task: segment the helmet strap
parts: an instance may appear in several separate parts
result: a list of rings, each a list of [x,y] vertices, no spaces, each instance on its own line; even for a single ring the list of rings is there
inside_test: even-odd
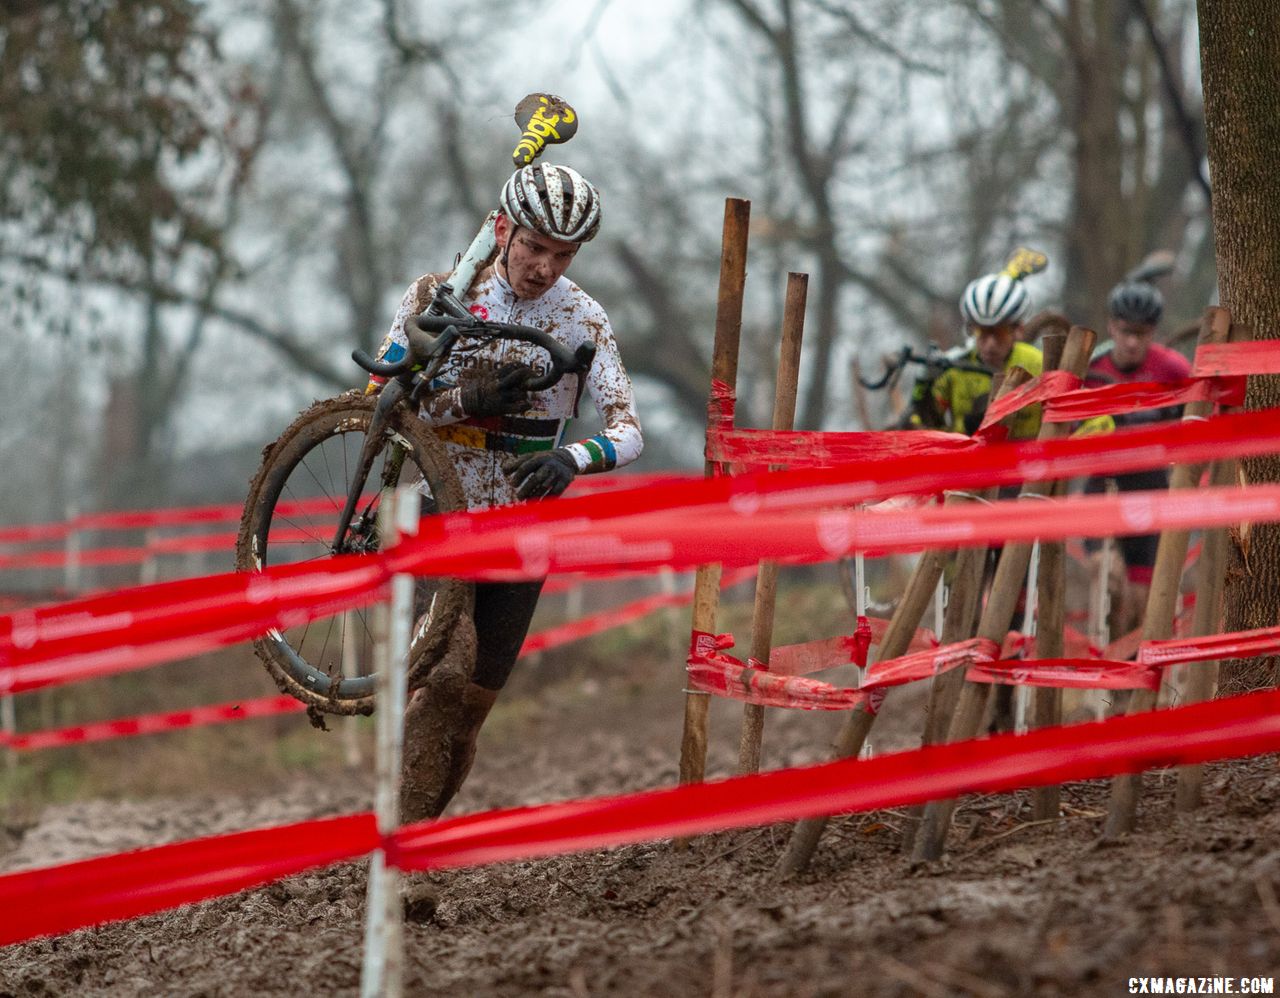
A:
[[[504,278],[510,284],[509,268],[508,263],[510,246],[521,227],[511,219],[511,226],[507,241],[504,245],[502,254],[500,260]]]

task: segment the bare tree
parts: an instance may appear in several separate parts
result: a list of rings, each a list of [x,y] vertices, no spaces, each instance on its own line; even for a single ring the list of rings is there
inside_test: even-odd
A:
[[[125,489],[145,502],[147,486],[159,484],[149,461],[182,377],[185,352],[166,352],[163,328],[166,290],[202,272],[215,285],[227,271],[220,212],[234,199],[253,151],[241,122],[254,117],[255,93],[219,62],[216,42],[197,5],[181,0],[157,0],[117,10],[94,3],[18,6],[0,28],[5,58],[0,70],[0,277],[11,297],[37,303],[42,288],[66,303],[59,310],[32,308],[20,311],[18,332],[60,327],[64,331],[63,354],[69,362],[100,346],[114,323],[86,307],[98,286],[133,287],[141,302],[140,362],[130,375],[136,445],[109,471],[107,489]]]
[[[1200,43],[1209,157],[1213,182],[1214,232],[1222,301],[1235,320],[1251,326],[1259,338],[1274,339],[1280,326],[1280,178],[1273,167],[1280,155],[1280,122],[1275,114],[1280,101],[1280,19],[1273,4],[1262,0],[1201,0],[1199,7]],[[1280,618],[1280,526],[1255,523],[1235,534],[1225,593],[1225,629],[1229,631],[1274,626]],[[1274,657],[1233,664],[1223,681],[1226,689],[1275,683]],[[1256,408],[1280,406],[1280,378],[1273,376],[1250,377],[1246,406]],[[1244,475],[1249,482],[1280,482],[1280,458],[1268,456],[1243,461]]]
[[[925,71],[929,68],[905,57],[894,45],[843,5],[806,0],[777,0],[767,5],[756,0],[721,0],[767,49],[770,72],[777,84],[777,99],[763,109],[766,135],[774,138],[766,156],[790,171],[797,195],[795,216],[770,219],[771,234],[801,248],[812,258],[814,275],[810,320],[805,335],[811,375],[796,425],[813,428],[821,424],[828,409],[829,378],[833,352],[841,331],[841,292],[848,283],[856,285],[904,323],[915,324],[919,317],[901,287],[856,262],[857,257],[847,251],[848,229],[852,223],[841,210],[838,193],[842,172],[854,154],[870,154],[867,145],[851,132],[856,104],[867,97],[863,71],[857,58],[832,59],[829,55],[840,47],[871,48],[912,69]]]
[[[1200,158],[1203,145],[1203,121],[1190,91],[1180,55],[1187,32],[1194,29],[1194,6],[1183,0],[1158,5],[1159,18],[1147,0],[1019,0],[993,5],[976,0],[959,1],[997,40],[1004,58],[1038,80],[1037,97],[1053,109],[1045,123],[1059,135],[1038,129],[1033,141],[1045,143],[1069,142],[1069,168],[1064,176],[1071,196],[1061,223],[1066,266],[1064,301],[1071,316],[1098,326],[1107,290],[1137,261],[1158,245],[1182,248],[1185,239],[1196,236],[1192,222],[1203,218],[1208,192]],[[1212,287],[1212,258],[1206,238],[1188,246],[1192,258],[1185,302],[1193,314],[1201,310]]]
[[[498,183],[492,169],[471,169],[464,130],[491,136],[501,127],[492,113],[462,125],[466,102],[437,45],[417,40],[415,27],[393,0],[384,0],[374,12],[284,0],[222,14],[260,20],[269,43],[232,61],[220,50],[217,25],[188,0],[156,0],[119,15],[89,3],[72,24],[46,4],[24,8],[0,29],[7,58],[0,72],[0,156],[7,168],[1,176],[0,278],[22,278],[31,289],[59,285],[106,305],[113,314],[89,335],[84,313],[75,316],[76,343],[110,338],[112,411],[128,424],[129,447],[117,438],[100,474],[106,504],[150,502],[162,494],[177,413],[189,399],[195,371],[230,365],[241,371],[237,386],[304,383],[323,393],[350,387],[360,374],[343,355],[381,339],[400,290],[421,271],[447,265],[483,215],[475,192]],[[369,74],[346,73],[334,23],[361,16]],[[465,14],[454,26],[459,40],[479,31],[479,17]],[[494,147],[493,166],[504,170],[509,124]],[[30,328],[48,328],[58,317],[32,314]],[[99,86],[94,73],[112,75],[112,86]],[[407,116],[421,124],[411,135],[403,129]]]

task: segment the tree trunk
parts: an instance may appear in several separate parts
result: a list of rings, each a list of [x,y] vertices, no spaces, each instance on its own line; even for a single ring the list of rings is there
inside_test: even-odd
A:
[[[1200,46],[1220,299],[1236,321],[1253,327],[1257,339],[1276,339],[1280,330],[1280,171],[1276,170],[1280,144],[1280,9],[1273,0],[1201,0],[1199,7]],[[1226,581],[1224,626],[1227,631],[1273,626],[1280,620],[1280,525],[1258,523],[1233,534]],[[1226,692],[1272,683],[1273,659],[1228,662],[1221,687]],[[1245,407],[1257,409],[1280,405],[1280,376],[1250,377]],[[1243,477],[1250,483],[1280,481],[1280,458],[1269,456],[1243,460]]]
[[[1068,120],[1075,141],[1073,206],[1067,231],[1067,314],[1084,318],[1101,329],[1101,310],[1110,288],[1144,251],[1133,246],[1132,201],[1124,196],[1124,145],[1121,135],[1121,81],[1126,53],[1122,43],[1126,13],[1112,0],[1075,0],[1067,6],[1068,46],[1074,70]]]

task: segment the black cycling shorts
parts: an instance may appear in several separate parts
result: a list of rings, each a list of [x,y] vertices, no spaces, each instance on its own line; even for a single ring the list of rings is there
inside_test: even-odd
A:
[[[1126,565],[1128,578],[1134,582],[1150,584],[1158,547],[1159,533],[1139,535],[1123,536],[1116,539]],[[1146,471],[1123,474],[1114,476],[1120,492],[1168,489],[1169,481],[1166,469],[1153,469]],[[1105,478],[1091,477],[1086,481],[1085,494],[1100,494],[1106,491]],[[1095,551],[1102,545],[1099,539],[1090,539],[1086,544],[1086,550]]]
[[[490,690],[500,690],[507,682],[528,632],[544,580],[510,583],[476,583],[474,619],[477,637],[477,656],[473,679],[476,684]]]

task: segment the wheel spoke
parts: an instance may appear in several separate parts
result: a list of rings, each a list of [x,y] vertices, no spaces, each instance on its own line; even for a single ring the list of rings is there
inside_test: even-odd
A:
[[[305,458],[299,463],[314,482],[321,495],[329,499],[335,510],[340,511],[342,507],[337,501],[332,488],[327,489],[316,474],[312,469]]]
[[[328,540],[320,531],[327,531],[325,526],[313,523],[310,514],[305,514],[308,522],[304,524],[297,521],[292,516],[276,513],[273,517],[273,527],[277,518],[283,524],[311,537],[317,543],[328,547]],[[300,498],[293,494],[292,488],[286,484],[282,494],[289,493],[292,498],[296,500]]]
[[[262,511],[246,520],[247,534],[240,538],[238,565],[243,571],[285,564],[316,564],[332,557],[333,531],[359,461],[372,412],[370,401],[348,397],[318,404],[270,453],[256,479],[247,506]],[[257,644],[256,649],[285,689],[314,706],[337,711],[367,705],[371,696],[373,624],[368,608],[357,608],[321,621],[305,621]],[[461,508],[461,492],[442,448],[415,426],[393,422],[360,486],[373,492],[360,496],[349,540],[352,551],[377,549],[375,520],[384,487],[413,483],[424,494],[424,505],[439,493],[432,483],[443,483],[442,509]],[[414,647],[420,664],[428,642],[434,656],[442,648],[441,639],[462,607],[459,581],[437,580],[430,586],[418,585],[415,598]],[[301,508],[280,513],[279,506],[306,502]],[[444,592],[452,594],[445,605],[439,601]],[[436,613],[426,615],[428,604],[436,606]]]
[[[324,636],[316,663],[331,679],[337,676],[341,676],[342,670],[341,652],[337,655],[336,666],[332,663],[328,655],[326,654],[333,631],[337,617],[332,615],[328,620],[328,626],[325,630]],[[339,642],[339,650],[341,647],[341,642]]]

